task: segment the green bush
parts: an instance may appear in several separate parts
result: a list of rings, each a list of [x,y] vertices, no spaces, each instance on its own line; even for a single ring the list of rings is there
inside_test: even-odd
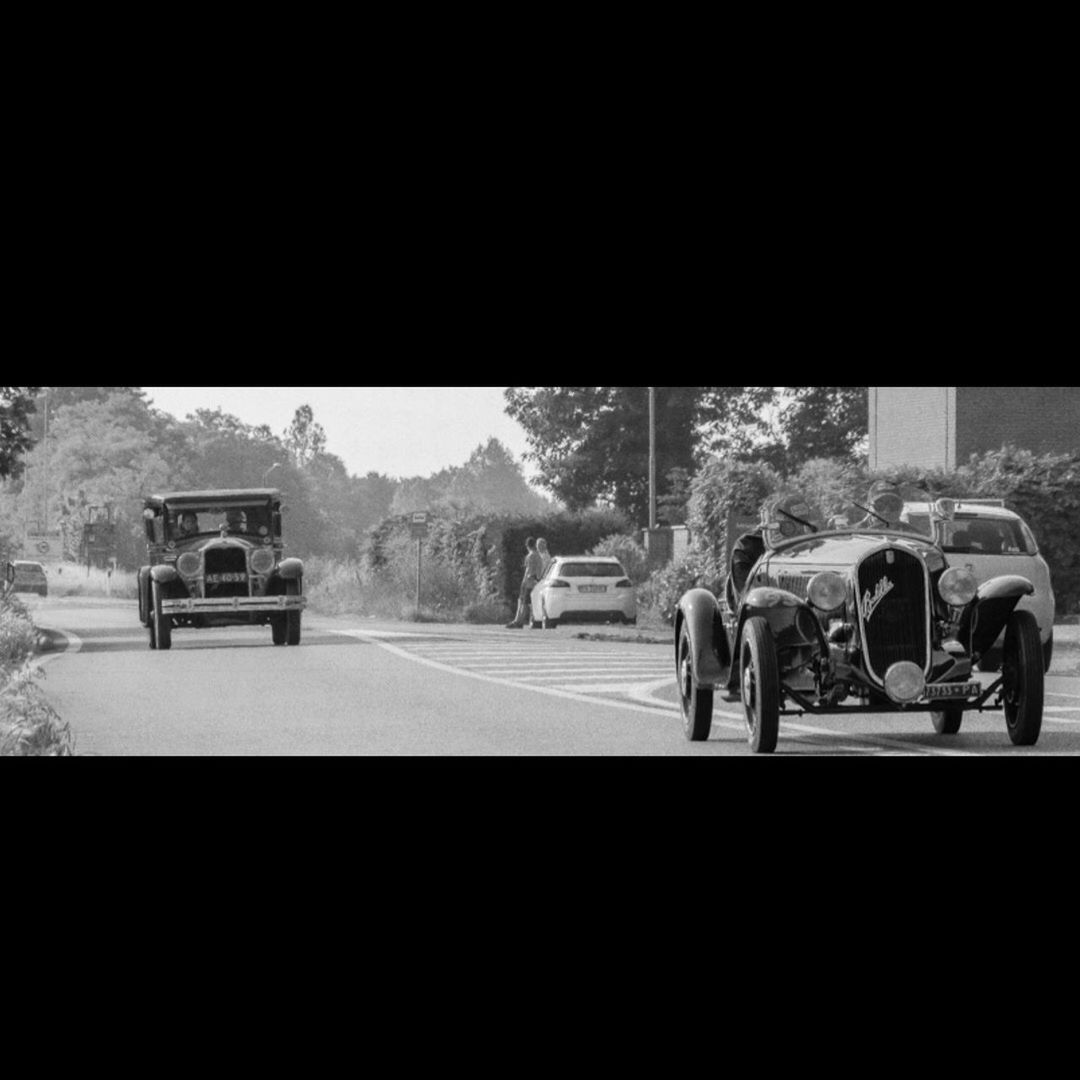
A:
[[[64,723],[48,703],[38,684],[42,672],[29,664],[37,644],[37,631],[30,619],[25,607],[14,594],[2,594],[0,598],[0,756],[69,756],[72,752],[72,738],[69,725]]]
[[[637,541],[636,536],[625,534],[614,534],[606,538],[588,553],[592,555],[617,558],[633,583],[638,586],[649,578],[648,554],[644,546]]]
[[[710,554],[699,551],[691,551],[685,557],[654,573],[637,591],[637,598],[640,611],[654,615],[669,625],[673,625],[680,599],[690,590],[696,588],[708,588],[718,595],[721,584],[714,571]]]

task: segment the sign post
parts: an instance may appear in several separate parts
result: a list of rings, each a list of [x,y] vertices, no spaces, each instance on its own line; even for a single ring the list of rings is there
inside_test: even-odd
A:
[[[430,518],[428,512],[416,512],[411,515],[410,525],[411,535],[417,540],[417,559],[415,597],[415,608],[416,618],[419,619],[420,609],[422,550],[423,541],[428,536],[429,522]]]

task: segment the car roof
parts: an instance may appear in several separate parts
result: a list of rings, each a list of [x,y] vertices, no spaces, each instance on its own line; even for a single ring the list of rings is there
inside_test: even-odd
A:
[[[14,560],[13,565],[17,568],[35,568],[44,570],[43,564],[37,562],[22,560]]]
[[[973,515],[990,519],[1005,520],[1020,520],[1020,515],[999,505],[976,502],[965,502],[961,500],[954,500],[956,505],[956,513],[964,515]],[[919,503],[905,503],[904,512],[911,513],[930,514],[932,504],[921,502]]]
[[[257,502],[281,499],[280,489],[259,489],[239,489],[173,492],[150,496],[146,500],[146,505],[159,507],[164,504],[177,505],[185,502],[211,504],[209,503],[245,501]]]
[[[571,562],[583,562],[601,564],[621,564],[617,557],[609,556],[557,556],[554,561],[562,563]]]

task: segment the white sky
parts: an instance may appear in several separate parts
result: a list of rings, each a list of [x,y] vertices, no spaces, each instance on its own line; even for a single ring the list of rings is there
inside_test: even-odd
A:
[[[503,442],[519,461],[528,447],[523,429],[505,413],[502,387],[143,387],[156,407],[180,419],[199,408],[220,409],[251,425],[267,424],[276,435],[285,433],[298,406],[311,405],[316,421],[327,431],[327,451],[341,458],[352,475],[363,476],[371,470],[394,477],[428,476],[444,468],[463,465],[475,449],[493,436]],[[533,471],[525,465],[526,476]]]

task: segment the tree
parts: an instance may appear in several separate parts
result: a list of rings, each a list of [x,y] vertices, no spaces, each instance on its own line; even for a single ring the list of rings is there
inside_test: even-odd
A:
[[[762,455],[781,471],[792,472],[811,460],[833,458],[853,460],[865,453],[868,433],[868,388],[864,387],[787,387],[778,416],[776,433],[770,445],[765,448]]]
[[[0,479],[19,475],[22,469],[21,457],[34,442],[30,426],[30,419],[36,408],[34,400],[41,388],[35,387],[0,387]]]
[[[574,510],[585,509],[600,500],[611,504],[641,524],[647,520],[649,488],[649,387],[511,387],[506,390],[507,413],[523,425],[531,448],[529,458],[539,466],[539,483]],[[675,476],[684,490],[684,475],[696,471],[701,451],[707,447],[701,433],[709,424],[714,445],[724,440],[736,447],[750,442],[742,436],[748,427],[760,422],[762,411],[775,394],[775,388],[719,387],[656,387],[657,476],[665,478]],[[684,494],[662,489],[659,496]]]
[[[327,441],[325,432],[321,425],[315,422],[313,410],[310,405],[305,404],[297,409],[292,422],[284,436],[284,443],[297,466],[303,468],[319,455],[325,452]]]

